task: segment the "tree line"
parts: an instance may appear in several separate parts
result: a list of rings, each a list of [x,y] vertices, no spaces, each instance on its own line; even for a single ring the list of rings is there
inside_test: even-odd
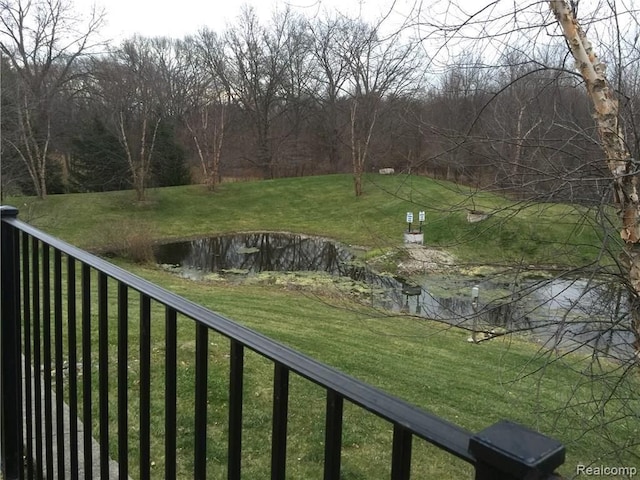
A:
[[[556,38],[535,46],[535,53],[521,44],[506,45],[499,54],[462,50],[448,57],[446,68],[438,68],[427,43],[406,24],[389,32],[384,20],[371,22],[333,12],[307,18],[291,9],[276,12],[266,21],[248,6],[223,32],[202,29],[181,39],[135,36],[116,46],[93,42],[104,20],[104,12],[96,11],[88,18],[79,19],[70,3],[51,0],[7,0],[0,2],[0,47],[2,51],[2,191],[46,196],[51,193],[97,191],[132,188],[143,201],[147,187],[202,183],[213,190],[223,177],[275,177],[346,172],[353,173],[355,195],[363,194],[362,174],[382,168],[427,175],[487,189],[499,190],[520,198],[541,198],[556,201],[597,202],[609,183],[587,97]],[[628,82],[628,103],[631,107],[636,101],[634,82]]]

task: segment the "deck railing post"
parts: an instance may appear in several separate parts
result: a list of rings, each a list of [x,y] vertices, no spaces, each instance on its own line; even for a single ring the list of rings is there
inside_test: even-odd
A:
[[[0,423],[1,433],[0,456],[5,480],[18,479],[22,477],[21,468],[23,451],[22,440],[22,420],[20,346],[20,326],[19,315],[20,309],[19,250],[16,231],[3,225],[0,229],[0,288],[1,292],[0,325]],[[19,214],[15,207],[0,206],[0,218],[15,218]]]
[[[555,469],[564,463],[565,455],[565,447],[556,440],[517,424],[503,420],[485,429],[471,438],[469,444],[469,450],[476,460],[475,480],[549,480],[556,478],[554,474]]]

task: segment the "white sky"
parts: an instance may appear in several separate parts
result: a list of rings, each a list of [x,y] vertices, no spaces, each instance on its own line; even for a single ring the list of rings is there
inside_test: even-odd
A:
[[[117,41],[130,37],[136,33],[149,37],[166,36],[180,38],[188,34],[193,34],[204,25],[221,32],[227,23],[235,21],[243,5],[252,5],[261,16],[267,17],[277,9],[283,9],[288,5],[310,16],[326,10],[338,9],[342,12],[353,14],[363,13],[365,18],[369,15],[376,19],[385,7],[391,4],[391,0],[180,0],[96,0],[96,4],[104,7],[107,13],[107,24],[103,29],[103,36]],[[76,0],[77,4],[89,4],[90,0]],[[405,4],[404,0],[397,3]]]
[[[102,31],[102,38],[114,45],[137,34],[147,37],[165,36],[179,38],[196,33],[203,25],[220,32],[230,23],[235,23],[243,5],[252,5],[262,19],[268,20],[269,15],[288,6],[308,17],[336,10],[353,17],[358,16],[371,21],[377,20],[393,6],[394,15],[384,22],[392,31],[415,5],[422,4],[420,19],[427,22],[442,22],[447,25],[456,24],[469,19],[468,15],[481,12],[467,28],[473,38],[486,36],[486,28],[506,34],[493,40],[489,37],[471,44],[475,52],[483,52],[486,56],[493,52],[501,52],[513,39],[508,33],[514,29],[515,22],[525,26],[528,22],[527,17],[518,14],[518,23],[512,11],[524,5],[533,12],[529,18],[533,25],[539,25],[551,19],[547,0],[532,0],[523,3],[512,0],[255,0],[73,0],[77,8],[87,8],[94,3],[105,8],[107,23]],[[422,37],[431,57],[437,57],[447,62],[452,53],[462,50],[455,40],[441,32],[432,36]],[[608,15],[610,10],[599,7],[601,0],[580,0],[580,20],[587,20],[592,14]],[[535,28],[529,32],[532,42],[546,38],[554,28]],[[627,3],[635,0],[615,0],[619,11],[624,11]],[[488,18],[495,19],[489,26],[481,20]],[[598,46],[598,39],[593,37],[594,44]]]

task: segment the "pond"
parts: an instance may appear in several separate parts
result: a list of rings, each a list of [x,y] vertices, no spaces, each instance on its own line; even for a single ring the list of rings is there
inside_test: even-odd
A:
[[[595,283],[582,279],[552,278],[514,281],[458,276],[443,276],[431,275],[416,280],[420,287],[419,296],[404,296],[404,310],[468,329],[476,329],[497,333],[516,332],[526,335],[550,348],[558,348],[564,350],[578,350],[586,347],[619,360],[631,360],[633,356],[633,336],[628,326],[630,322],[626,306],[627,299],[621,285],[610,283]],[[471,288],[479,286],[480,297],[475,308],[471,298]]]
[[[236,280],[264,272],[320,272],[365,283],[369,288],[368,304],[394,312],[400,311],[480,332],[480,339],[508,332],[519,332],[551,348],[572,349],[589,348],[622,360],[630,358],[633,353],[631,346],[633,337],[626,324],[626,298],[618,284],[594,284],[586,280],[557,278],[519,280],[515,277],[483,278],[449,274],[430,274],[409,280],[385,275],[380,275],[357,262],[355,253],[349,247],[318,237],[280,233],[247,233],[210,237],[155,246],[154,251],[156,261],[183,276],[196,280],[204,279],[213,274]],[[472,286],[478,286],[480,295],[476,305],[471,301]]]
[[[347,248],[321,238],[308,236],[277,233],[249,233],[210,237],[156,246],[154,250],[156,261],[161,264],[178,266],[181,274],[190,278],[199,279],[213,272],[225,274],[252,274],[267,271],[287,272],[294,271],[320,271],[335,275],[352,275],[350,263],[354,256]]]

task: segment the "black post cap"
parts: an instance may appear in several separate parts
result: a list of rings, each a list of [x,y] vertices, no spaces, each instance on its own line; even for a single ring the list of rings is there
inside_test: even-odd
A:
[[[497,472],[501,472],[504,478],[546,478],[552,474],[556,468],[563,464],[565,460],[565,446],[558,441],[528,428],[506,420],[502,420],[473,436],[469,442],[469,452],[475,457],[477,462]]]
[[[17,207],[1,205],[3,206],[0,206],[0,216],[3,217],[17,217],[19,211],[18,211]]]

